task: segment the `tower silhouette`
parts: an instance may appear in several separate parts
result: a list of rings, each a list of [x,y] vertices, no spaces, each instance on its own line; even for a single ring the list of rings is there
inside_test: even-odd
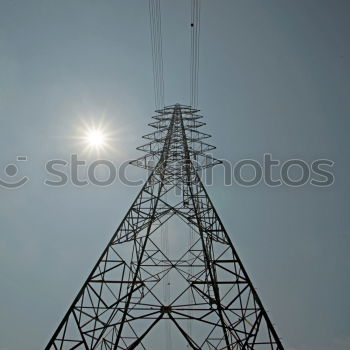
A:
[[[202,141],[211,136],[197,130],[204,124],[196,108],[176,104],[156,111],[153,122],[149,124],[155,131],[143,137],[150,141],[137,149],[147,152],[144,156],[130,163],[150,170],[150,175],[139,193],[47,345],[45,350],[92,349],[106,350],[129,349],[193,349],[283,349],[281,342],[208,195],[199,175],[200,170],[220,163],[207,153],[216,147]],[[171,335],[171,341],[164,345],[164,338]],[[162,230],[167,225],[170,231]],[[164,333],[163,323],[167,325]]]

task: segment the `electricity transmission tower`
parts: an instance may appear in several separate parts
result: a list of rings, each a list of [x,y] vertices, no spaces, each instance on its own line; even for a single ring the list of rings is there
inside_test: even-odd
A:
[[[149,124],[155,131],[144,136],[150,142],[138,148],[147,154],[131,163],[150,170],[150,175],[112,238],[47,345],[46,350],[91,349],[107,350],[132,349],[165,349],[164,342],[165,333],[162,324],[168,323],[171,329],[171,343],[173,349],[258,349],[283,350],[282,345],[274,328],[200,179],[199,170],[212,166],[220,162],[206,153],[215,148],[202,140],[211,136],[197,130],[203,125],[199,111],[188,106],[178,104],[158,110],[153,122]],[[169,235],[165,236],[160,227],[168,222]]]

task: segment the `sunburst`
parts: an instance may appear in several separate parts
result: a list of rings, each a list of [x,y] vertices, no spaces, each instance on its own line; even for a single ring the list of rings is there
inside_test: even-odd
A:
[[[105,120],[103,116],[98,117],[94,116],[94,117],[85,118],[81,118],[80,126],[78,128],[78,134],[73,138],[79,141],[79,143],[83,148],[83,153],[86,153],[98,155],[98,156],[107,151],[115,151],[113,145],[116,140],[116,133]]]

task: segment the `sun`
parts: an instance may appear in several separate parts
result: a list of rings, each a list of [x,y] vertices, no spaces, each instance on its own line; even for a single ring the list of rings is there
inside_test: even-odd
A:
[[[81,118],[79,123],[77,127],[77,134],[73,138],[77,140],[79,145],[82,149],[83,153],[87,153],[91,155],[96,155],[98,156],[106,153],[106,151],[115,151],[113,146],[116,141],[116,132],[109,123],[107,123],[104,117],[90,116],[88,119],[85,115],[85,118]]]
[[[106,141],[107,137],[103,130],[99,129],[95,128],[97,129],[91,129],[86,131],[85,140],[87,144],[91,149],[95,149],[97,150],[102,149],[105,145],[106,147]]]

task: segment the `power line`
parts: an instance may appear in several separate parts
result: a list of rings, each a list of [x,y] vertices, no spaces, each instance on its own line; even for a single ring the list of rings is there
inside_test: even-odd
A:
[[[199,61],[199,50],[200,28],[200,20],[201,4],[200,0],[192,0],[191,5],[191,49],[190,72],[191,77],[190,88],[190,106],[196,107],[198,103],[198,83]]]
[[[152,56],[153,74],[154,86],[155,104],[156,108],[164,107],[164,87],[163,66],[162,41],[161,18],[161,13],[160,0],[149,0],[149,8],[150,26],[151,38]]]
[[[155,105],[157,109],[163,108],[165,106],[164,89],[163,62],[163,57],[161,21],[161,13],[160,0],[149,0],[150,31],[151,31],[152,60],[153,70]],[[169,251],[168,228],[168,224],[165,222],[161,230],[161,248],[164,255],[168,257]],[[170,291],[170,281],[169,272],[167,272],[164,277],[163,282],[163,296],[165,305],[169,305],[171,296]],[[166,348],[170,350],[172,349],[172,339],[171,330],[169,322],[164,323],[165,329],[165,338]]]
[[[156,108],[162,108],[165,104],[164,82],[163,61],[163,49],[162,36],[161,11],[160,0],[149,0],[149,8],[150,26],[151,38],[152,56],[153,74],[154,86],[155,104]],[[191,31],[190,76],[190,105],[194,107],[198,106],[199,54],[200,26],[201,0],[191,0]]]

